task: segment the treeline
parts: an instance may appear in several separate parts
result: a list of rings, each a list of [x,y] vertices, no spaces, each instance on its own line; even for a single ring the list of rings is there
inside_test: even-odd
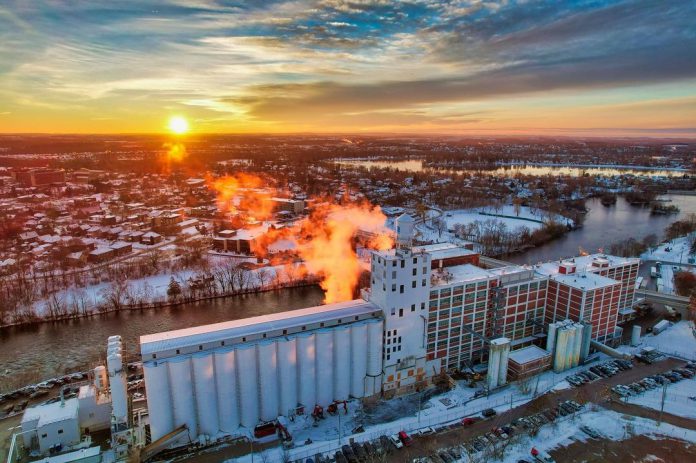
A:
[[[488,256],[497,256],[516,252],[543,244],[559,237],[568,232],[567,226],[554,220],[548,220],[540,229],[532,230],[526,226],[509,229],[505,223],[494,219],[490,219],[482,221],[475,221],[464,224],[454,224],[453,229],[454,233],[458,238],[479,243],[481,253]]]

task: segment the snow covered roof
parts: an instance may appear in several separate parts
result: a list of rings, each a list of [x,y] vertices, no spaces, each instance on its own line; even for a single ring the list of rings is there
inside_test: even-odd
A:
[[[436,260],[445,259],[478,254],[477,252],[458,246],[452,243],[438,243],[434,244],[412,247],[413,252],[425,252],[431,255],[432,260]]]
[[[375,305],[362,299],[355,300],[266,315],[171,331],[141,336],[140,341],[142,355],[147,355],[163,351],[218,342],[229,339],[247,337],[275,331],[289,329],[301,326],[324,323],[338,319],[346,322],[353,321],[358,317],[367,315],[374,316],[381,315],[381,310]]]
[[[510,352],[509,356],[509,360],[513,361],[518,364],[523,364],[527,363],[544,358],[551,355],[551,353],[535,345],[531,345],[526,347]]]
[[[619,283],[618,281],[593,273],[575,273],[566,275],[560,274],[552,275],[550,278],[558,282],[574,288],[585,290],[592,290],[614,285]]]
[[[78,414],[78,398],[66,399],[63,404],[59,401],[53,403],[40,405],[26,409],[22,418],[22,423],[38,420],[37,427],[38,428],[47,424],[73,419],[77,420]]]
[[[605,254],[596,253],[584,256],[580,256],[565,260],[562,262],[569,262],[576,266],[577,271],[597,271],[601,269],[593,265],[595,261],[599,262],[606,261],[609,268],[635,263],[639,263],[639,258],[627,258]],[[535,270],[540,273],[547,275],[551,275],[559,273],[560,261],[552,261],[536,265]]]
[[[437,286],[442,286],[470,281],[483,280],[495,276],[489,271],[471,264],[463,264],[454,266],[447,267],[441,271],[433,271],[433,276],[439,279]]]

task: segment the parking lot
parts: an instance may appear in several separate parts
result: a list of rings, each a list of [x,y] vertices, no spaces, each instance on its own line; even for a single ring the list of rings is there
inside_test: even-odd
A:
[[[557,410],[558,405],[566,401],[572,400],[582,405],[589,402],[604,402],[612,396],[611,388],[617,385],[639,381],[648,376],[660,373],[683,366],[686,362],[671,358],[665,358],[652,364],[634,363],[631,369],[617,372],[614,376],[601,377],[591,382],[586,383],[581,386],[548,393],[537,398],[526,404],[496,415],[489,419],[477,421],[467,426],[458,425],[433,435],[414,437],[411,447],[397,450],[387,457],[385,461],[397,463],[431,455],[435,450],[454,447],[473,440],[477,437],[490,433],[492,429],[507,426],[521,418],[538,414],[545,410]]]

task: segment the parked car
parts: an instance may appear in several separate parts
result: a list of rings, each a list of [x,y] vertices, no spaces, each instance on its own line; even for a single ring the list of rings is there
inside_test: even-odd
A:
[[[408,447],[412,445],[413,441],[413,439],[404,431],[400,431],[398,434],[399,439],[403,444],[404,446]]]
[[[404,445],[400,439],[398,434],[395,434],[388,437],[393,446],[399,449],[403,448]]]
[[[496,415],[498,413],[493,409],[489,408],[482,411],[482,415],[487,418],[490,418]]]

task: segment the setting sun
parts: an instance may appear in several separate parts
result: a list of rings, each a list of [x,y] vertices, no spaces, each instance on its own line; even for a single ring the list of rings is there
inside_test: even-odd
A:
[[[175,134],[180,135],[185,133],[189,131],[189,126],[188,122],[184,117],[178,116],[174,116],[170,118],[168,126],[169,130]]]

